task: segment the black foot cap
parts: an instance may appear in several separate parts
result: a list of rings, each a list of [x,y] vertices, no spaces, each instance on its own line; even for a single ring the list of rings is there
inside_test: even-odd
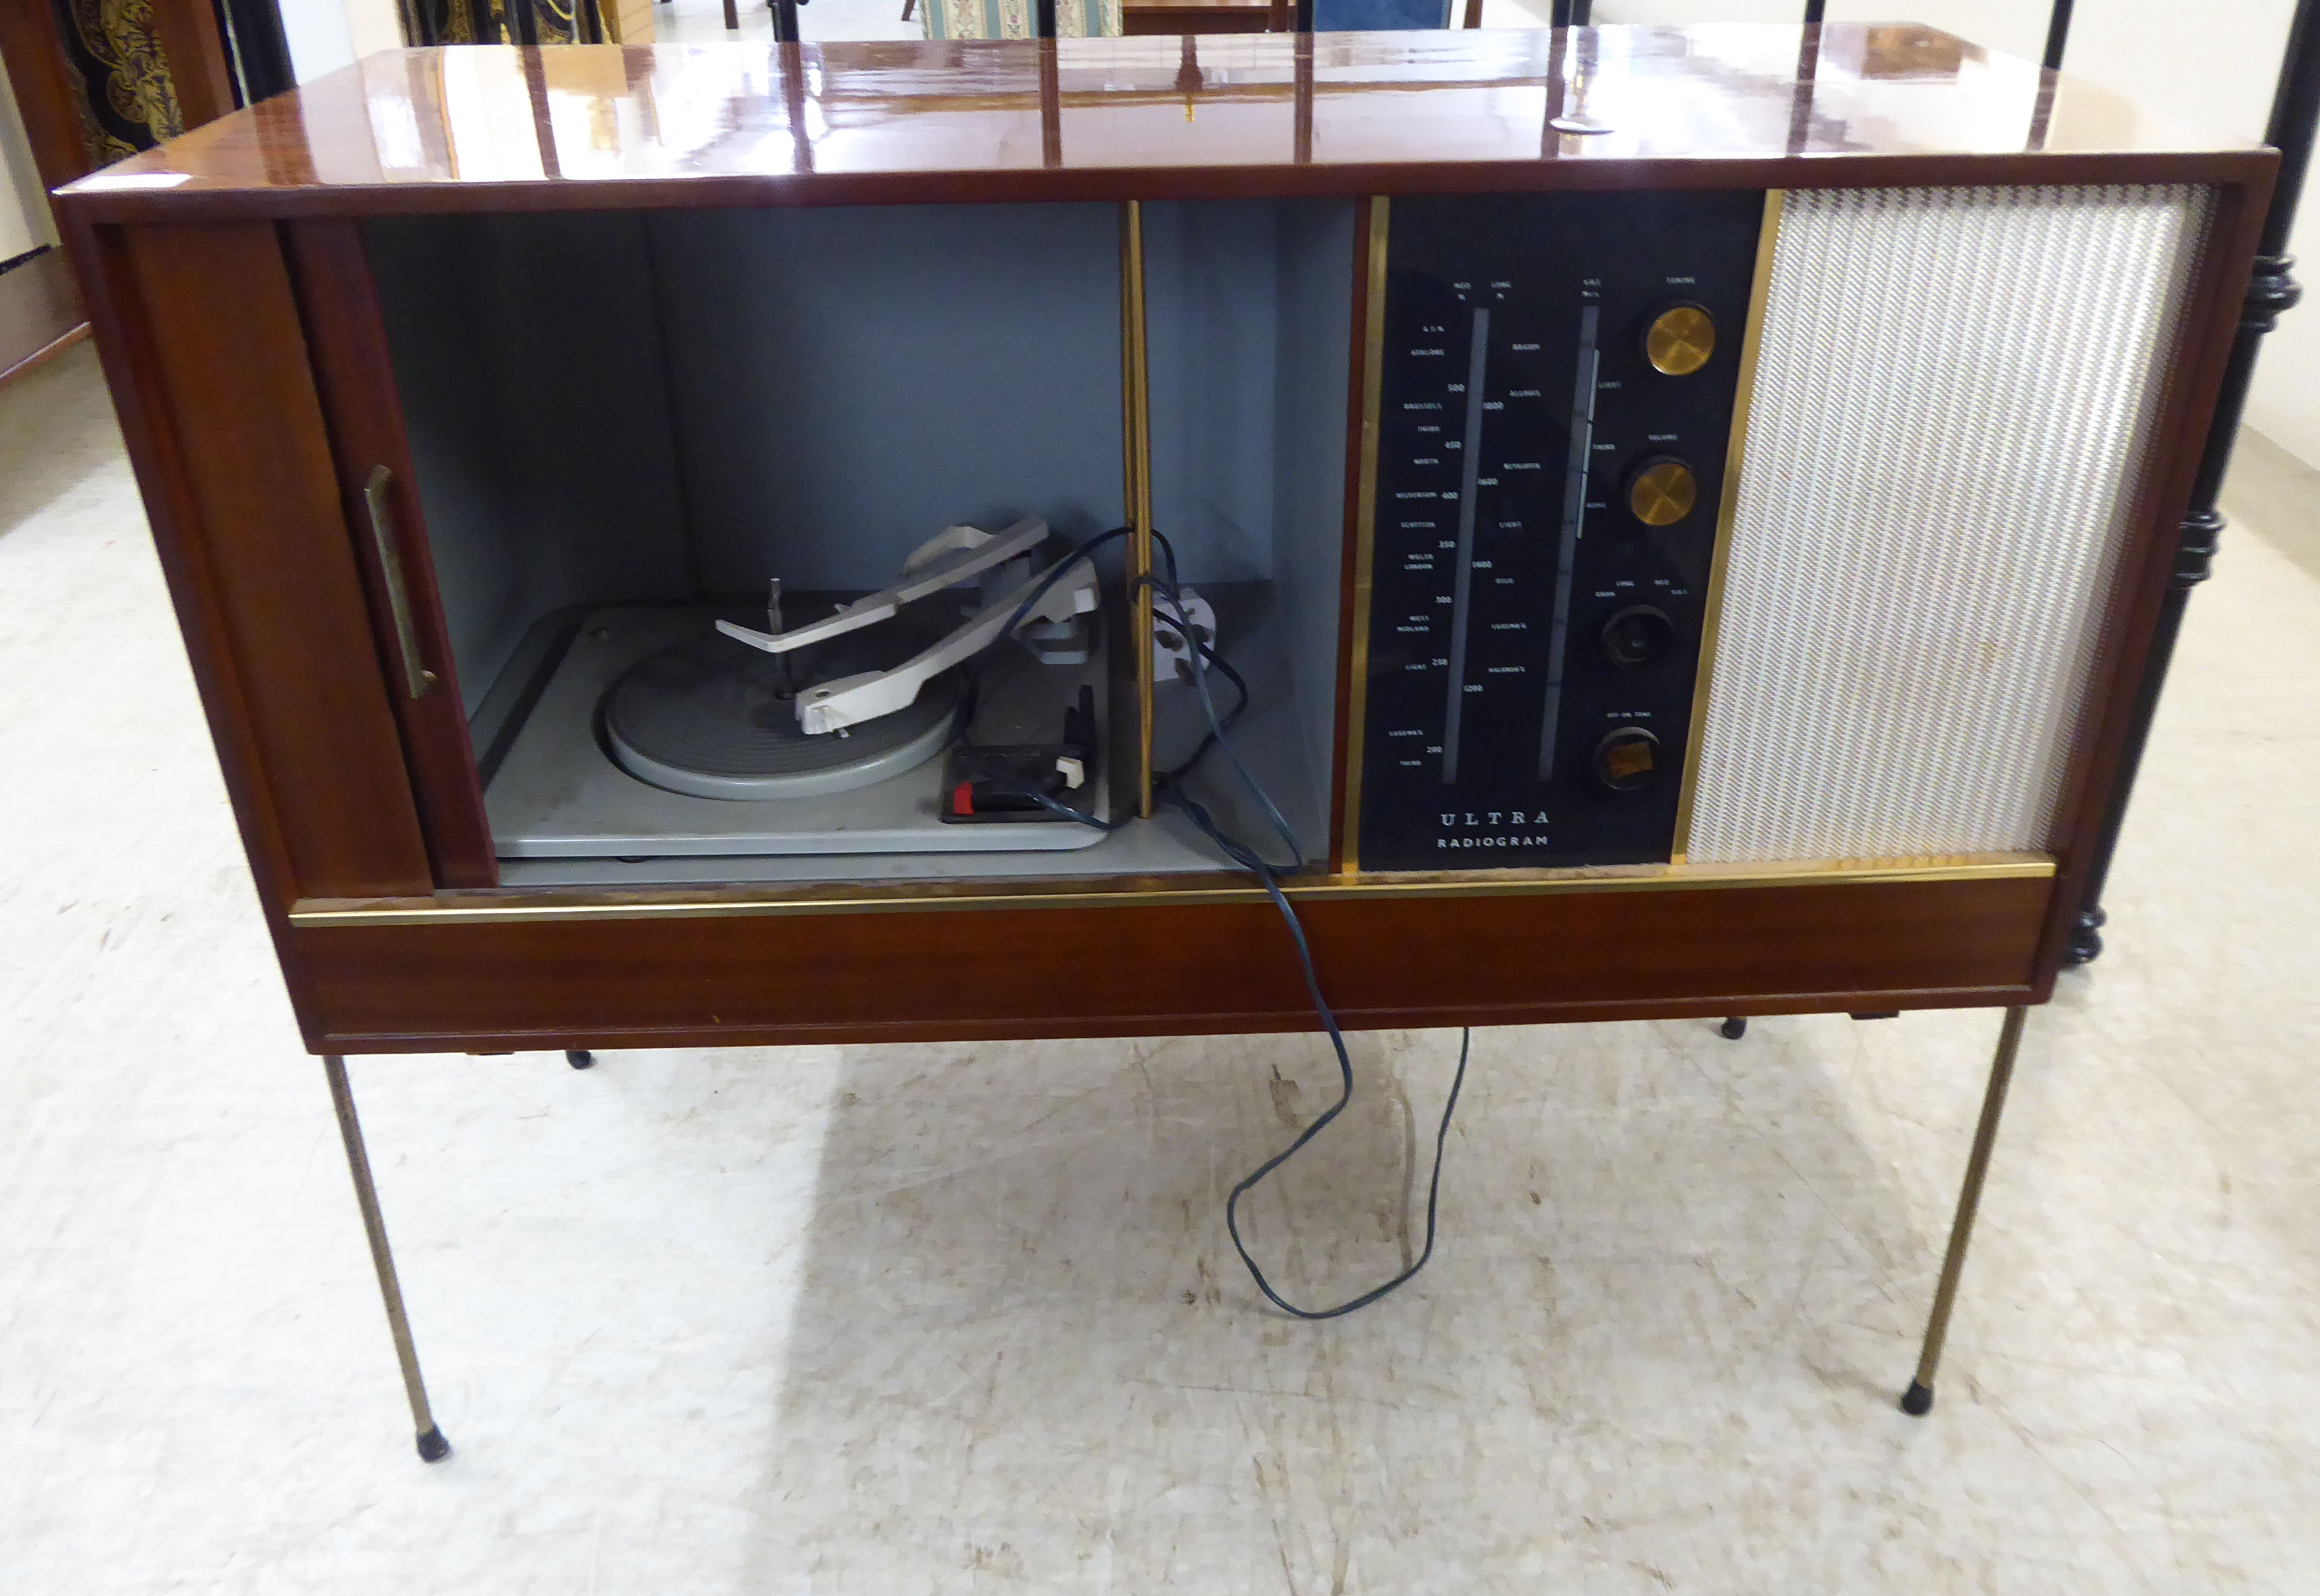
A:
[[[572,1068],[584,1070],[593,1067],[595,1062],[592,1052],[585,1050],[566,1050],[566,1058]]]
[[[2077,919],[2065,953],[2064,963],[2070,966],[2081,966],[2098,959],[2105,947],[2099,929],[2107,923],[2107,914],[2099,907],[2082,912]]]
[[[1726,1039],[1739,1041],[1746,1034],[1748,1020],[1744,1017],[1726,1018],[1719,1026],[1719,1034]]]
[[[1899,1408],[1908,1415],[1921,1417],[1929,1412],[1933,1405],[1934,1392],[1930,1387],[1913,1381],[1900,1400]]]
[[[420,1458],[428,1463],[439,1462],[450,1455],[451,1446],[439,1428],[431,1428],[417,1437],[416,1444]]]

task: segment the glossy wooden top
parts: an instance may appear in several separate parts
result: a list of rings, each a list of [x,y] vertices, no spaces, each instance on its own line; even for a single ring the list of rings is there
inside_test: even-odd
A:
[[[209,214],[282,215],[404,211],[1625,186],[2150,179],[2255,180],[2271,161],[2242,141],[1917,25],[1741,26],[1100,39],[1031,41],[552,48],[472,47],[383,53],[66,188],[66,204],[90,221]],[[1608,127],[1596,134],[1557,132],[1549,118],[1577,114]]]

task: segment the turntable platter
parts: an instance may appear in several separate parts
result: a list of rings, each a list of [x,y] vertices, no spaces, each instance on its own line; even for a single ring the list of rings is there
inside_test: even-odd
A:
[[[807,735],[798,724],[793,698],[807,686],[866,671],[888,669],[911,657],[929,640],[907,626],[856,634],[787,656],[770,656],[712,632],[650,655],[617,679],[603,699],[603,727],[613,757],[630,775],[666,790],[699,797],[748,800],[827,794],[870,784],[930,759],[950,741],[961,689],[955,674],[929,681],[912,704],[838,734]]]

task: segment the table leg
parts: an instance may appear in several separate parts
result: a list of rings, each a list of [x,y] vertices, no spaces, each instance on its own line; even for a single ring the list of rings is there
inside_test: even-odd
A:
[[[2016,1060],[2027,1011],[2024,1006],[2007,1009],[1916,1374],[1899,1405],[1914,1417],[1926,1414],[1933,1403],[1933,1385],[2002,1109]]]
[[[431,1415],[365,1148],[343,1058],[339,1056],[324,1056],[323,1063],[416,1430],[416,1446],[421,1460],[432,1463],[448,1456],[451,1448]]]

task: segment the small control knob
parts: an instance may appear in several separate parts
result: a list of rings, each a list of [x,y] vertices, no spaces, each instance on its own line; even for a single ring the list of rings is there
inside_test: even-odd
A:
[[[1597,778],[1605,787],[1616,793],[1628,793],[1639,792],[1653,784],[1658,775],[1659,739],[1650,731],[1640,727],[1627,726],[1612,730],[1597,744],[1592,761]]]
[[[1650,365],[1658,372],[1672,376],[1685,376],[1699,370],[1712,358],[1716,346],[1716,326],[1708,309],[1692,302],[1679,302],[1661,309],[1647,325],[1643,337],[1644,352]]]
[[[1626,502],[1631,514],[1645,526],[1656,528],[1671,526],[1690,515],[1698,497],[1698,482],[1689,465],[1672,456],[1655,456],[1638,463],[1627,477]]]
[[[1613,665],[1626,670],[1648,665],[1666,656],[1674,642],[1675,626],[1670,616],[1656,607],[1642,604],[1627,607],[1611,615],[1601,630],[1601,642],[1606,656]]]

